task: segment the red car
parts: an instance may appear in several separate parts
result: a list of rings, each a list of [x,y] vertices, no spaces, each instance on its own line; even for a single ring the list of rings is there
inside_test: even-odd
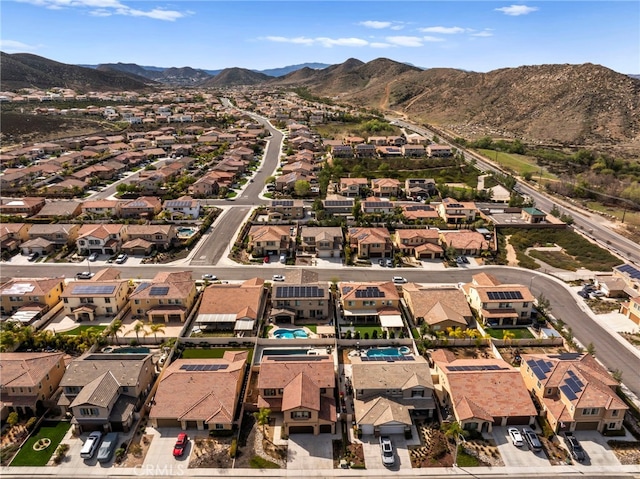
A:
[[[176,457],[180,457],[183,455],[188,442],[188,435],[185,433],[180,433],[174,446],[173,452],[173,456]]]
[[[269,256],[265,256],[263,261],[265,262],[263,263],[269,263],[270,261],[270,260]]]

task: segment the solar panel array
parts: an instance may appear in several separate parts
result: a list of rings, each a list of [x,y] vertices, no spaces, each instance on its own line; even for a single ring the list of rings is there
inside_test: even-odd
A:
[[[277,206],[288,207],[293,206],[294,202],[293,200],[273,200],[272,202],[272,206]]]
[[[380,290],[377,286],[368,286],[365,288],[356,290],[355,294],[356,298],[385,298],[385,292]]]
[[[564,384],[560,386],[561,390],[569,400],[573,400],[577,399],[577,393],[581,392],[584,386],[584,384],[570,369],[564,379]]]
[[[176,208],[181,208],[190,207],[192,202],[191,201],[181,200],[173,200],[167,202],[166,206]]]
[[[494,292],[487,292],[487,295],[490,300],[519,300],[523,299],[522,293],[519,291],[498,291]]]
[[[149,206],[146,202],[142,201],[134,201],[132,202],[127,204],[126,207],[145,207]]]
[[[392,203],[385,201],[365,201],[364,203],[365,207],[374,207],[372,208],[379,207],[393,207]]]
[[[450,371],[472,371],[493,370],[491,371],[497,370],[501,370],[505,369],[498,365],[471,365],[469,366],[449,366],[446,368]]]
[[[626,273],[632,278],[636,279],[640,279],[640,270],[631,265],[627,264],[617,267],[618,270],[622,272]]]
[[[107,294],[111,294],[115,291],[116,287],[115,285],[78,285],[72,290],[73,294],[84,295],[88,295],[93,294],[98,295]]]
[[[296,285],[292,286],[280,286],[276,287],[275,298],[321,298],[325,296],[325,289],[317,286],[299,286]]]
[[[340,207],[348,207],[353,206],[354,202],[353,201],[343,200],[325,200],[325,206]]]
[[[538,380],[542,380],[545,379],[547,374],[551,371],[551,367],[553,363],[540,359],[528,360],[527,363],[531,369],[534,373]]]
[[[228,364],[200,364],[202,365],[194,364],[185,364],[180,367],[180,370],[191,371],[213,371],[224,370],[228,368]]]
[[[166,286],[154,286],[150,288],[149,294],[152,296],[162,296],[166,295],[169,291],[170,287]]]
[[[447,204],[448,207],[457,208],[463,208],[464,206],[462,204],[458,203],[451,203]]]
[[[412,356],[384,356],[363,356],[360,358],[362,361],[375,362],[386,362],[407,361],[413,361],[416,359]]]
[[[141,283],[140,283],[136,289],[135,288],[134,294],[145,289],[151,285],[151,283],[147,282],[143,282]]]

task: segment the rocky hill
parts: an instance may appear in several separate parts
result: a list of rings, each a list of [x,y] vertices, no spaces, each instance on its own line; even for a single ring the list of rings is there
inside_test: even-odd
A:
[[[104,71],[118,71],[137,75],[143,77],[165,84],[175,86],[192,86],[200,83],[212,78],[212,75],[202,70],[194,69],[190,67],[175,68],[175,67],[158,70],[151,70],[135,64],[114,63],[116,64],[101,64],[97,66],[97,70]]]
[[[242,68],[228,68],[223,70],[217,75],[199,84],[200,87],[210,87],[214,88],[249,85],[256,85],[264,83],[272,78],[265,74]]]
[[[2,71],[0,79],[0,90],[14,90],[22,88],[41,88],[60,87],[71,88],[79,92],[117,90],[129,90],[142,91],[156,84],[154,81],[128,73],[112,71],[99,71],[88,68],[56,62],[33,54],[8,54],[0,52]]]

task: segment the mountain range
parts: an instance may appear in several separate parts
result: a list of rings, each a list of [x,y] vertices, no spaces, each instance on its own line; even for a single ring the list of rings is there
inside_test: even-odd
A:
[[[626,145],[640,151],[640,79],[589,63],[577,65],[561,64],[525,66],[480,73],[447,68],[424,69],[382,57],[367,63],[354,59],[322,68],[312,68],[323,64],[307,64],[285,67],[290,72],[276,77],[260,72],[239,68],[227,68],[213,75],[206,71],[189,68],[170,68],[144,67],[134,64],[104,64],[95,68],[67,65],[30,54],[2,54],[1,91],[29,87],[46,88],[56,86],[65,86],[79,91],[119,89],[126,90],[142,90],[158,88],[168,84],[212,88],[247,85],[287,88],[304,87],[315,95],[360,107],[368,107],[404,115],[415,121],[437,125],[456,135],[467,137],[482,134],[495,136],[518,137],[530,142],[579,145],[598,145],[606,147]]]

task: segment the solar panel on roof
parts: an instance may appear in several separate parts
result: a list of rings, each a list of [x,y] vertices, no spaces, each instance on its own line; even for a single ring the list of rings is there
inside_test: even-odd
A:
[[[278,298],[320,298],[324,297],[325,293],[324,289],[317,286],[276,286],[275,297]]]
[[[546,376],[539,367],[535,366],[534,365],[531,369],[538,380],[543,380],[547,377]]]
[[[169,207],[177,208],[181,208],[190,207],[191,205],[191,201],[181,200],[172,200],[174,201],[169,201],[167,205]]]
[[[167,286],[155,286],[150,288],[150,290],[149,294],[153,296],[163,296],[167,294],[170,288]]]
[[[185,364],[180,367],[180,370],[191,371],[213,371],[224,370],[228,368],[228,364]]]
[[[98,295],[107,294],[111,294],[115,291],[116,287],[115,285],[77,285],[73,290],[73,294],[84,295],[94,294]]]
[[[560,389],[568,399],[572,401],[576,399],[577,399],[577,397],[569,387],[565,385],[561,385],[563,386],[560,386]]]
[[[352,206],[353,205],[353,201],[339,200],[326,200],[325,202],[325,206],[344,207]]]
[[[522,293],[518,291],[491,291],[486,293],[490,300],[508,300],[523,299]]]
[[[294,203],[293,200],[275,200],[271,202],[273,206],[293,206]]]
[[[636,279],[640,279],[640,270],[631,265],[627,264],[623,264],[625,265],[620,266],[616,269],[623,272],[629,274],[630,277]]]
[[[356,298],[381,298],[385,297],[385,293],[377,287],[373,286],[368,286],[362,289],[358,289],[355,294]]]

